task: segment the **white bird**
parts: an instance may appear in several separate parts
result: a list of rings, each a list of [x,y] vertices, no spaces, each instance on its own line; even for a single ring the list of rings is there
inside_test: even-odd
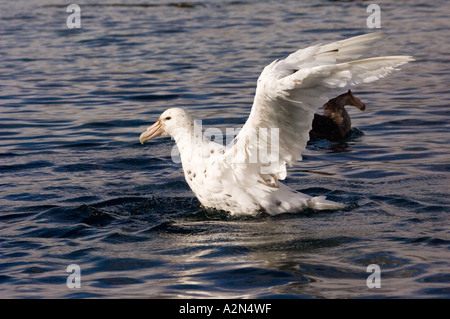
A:
[[[179,151],[185,178],[193,192],[204,207],[227,211],[233,214],[254,214],[261,212],[276,214],[287,212],[296,212],[308,207],[315,209],[342,209],[345,205],[326,200],[324,196],[312,197],[296,191],[281,183],[287,177],[286,165],[292,165],[299,161],[308,141],[315,110],[331,98],[346,91],[353,86],[374,81],[384,77],[401,65],[414,60],[409,56],[387,56],[361,59],[361,54],[370,48],[366,45],[380,38],[378,34],[371,33],[324,45],[320,44],[296,51],[283,60],[276,60],[264,68],[258,80],[253,104],[248,120],[230,145],[225,146],[209,140],[205,137],[187,112],[180,108],[171,108],[162,113],[157,122],[140,135],[140,140],[142,144],[158,136],[170,136],[175,140]]]

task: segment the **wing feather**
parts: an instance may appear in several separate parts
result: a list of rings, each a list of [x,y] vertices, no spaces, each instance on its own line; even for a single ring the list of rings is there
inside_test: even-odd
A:
[[[308,141],[314,115],[317,108],[332,98],[353,86],[374,81],[384,77],[401,65],[413,60],[410,56],[390,56],[360,59],[363,52],[369,48],[368,44],[379,39],[379,34],[371,33],[324,45],[317,45],[296,51],[283,60],[276,60],[264,68],[258,80],[254,101],[248,120],[240,131],[235,140],[233,146],[228,149],[224,156],[226,162],[234,166],[236,173],[242,176],[249,176],[248,172],[258,170],[263,180],[267,180],[268,187],[277,186],[277,181],[286,178],[286,165],[291,165],[302,159],[301,154],[304,150]]]

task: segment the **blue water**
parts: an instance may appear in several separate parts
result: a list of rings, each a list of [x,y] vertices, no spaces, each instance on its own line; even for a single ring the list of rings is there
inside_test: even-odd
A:
[[[449,1],[403,1],[381,2],[381,30],[386,38],[372,51],[373,55],[412,55],[417,59],[386,79],[352,90],[367,106],[366,112],[350,109],[353,126],[352,137],[340,142],[317,141],[309,143],[303,161],[290,169],[286,184],[309,195],[324,195],[349,205],[344,211],[307,211],[277,216],[231,217],[227,213],[203,210],[185,182],[180,166],[171,160],[172,141],[165,137],[141,146],[137,138],[167,108],[177,106],[189,109],[195,118],[203,120],[204,127],[237,128],[245,122],[251,106],[257,78],[265,65],[302,47],[374,31],[367,28],[367,3],[344,1],[198,1],[181,4],[168,1],[89,1],[81,3],[81,29],[67,29],[66,5],[58,1],[1,1],[0,5],[0,298],[105,298],[116,297],[159,298],[358,298],[385,297],[450,298],[449,152],[450,46],[448,39],[450,12]],[[368,289],[366,267],[375,263],[381,268],[381,288]],[[68,288],[66,267],[76,263],[81,268],[81,288]]]

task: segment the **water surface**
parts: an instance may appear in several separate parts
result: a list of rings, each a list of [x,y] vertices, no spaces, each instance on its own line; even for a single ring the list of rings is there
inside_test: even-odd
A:
[[[81,29],[71,30],[66,27],[66,6],[57,1],[18,1],[1,2],[0,37],[0,296],[4,298],[109,298],[113,297],[162,298],[339,298],[380,297],[450,298],[449,153],[449,47],[448,35],[450,10],[448,1],[380,2],[384,40],[371,52],[375,55],[413,55],[417,60],[385,80],[357,88],[353,92],[367,104],[366,112],[350,109],[354,129],[350,138],[340,142],[315,141],[309,144],[302,162],[290,169],[286,184],[302,192],[348,203],[347,210],[331,212],[307,211],[277,216],[235,217],[202,209],[185,182],[180,165],[171,161],[172,140],[160,138],[142,147],[137,138],[167,107],[185,107],[207,127],[236,128],[243,124],[249,113],[257,79],[263,67],[275,59],[312,44],[336,40],[368,32],[366,4],[355,1],[203,1],[183,3],[164,1],[88,1],[81,3]],[[366,266],[377,263],[381,269],[381,289],[368,289]],[[79,264],[82,276],[79,290],[66,287],[68,264]]]

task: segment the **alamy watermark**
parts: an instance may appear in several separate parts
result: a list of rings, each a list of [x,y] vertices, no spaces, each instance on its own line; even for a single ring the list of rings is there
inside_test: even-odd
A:
[[[72,13],[67,17],[66,23],[67,27],[71,29],[81,28],[81,9],[79,5],[75,4],[71,4],[67,7],[66,12]]]
[[[372,29],[375,28],[381,28],[381,9],[379,5],[375,4],[371,4],[367,7],[366,12],[371,13],[368,17],[366,21],[367,27]]]
[[[71,13],[67,18],[66,22],[67,28],[72,29],[81,28],[81,9],[79,5],[75,4],[71,4],[67,6],[66,12]],[[366,24],[368,28],[381,28],[381,7],[377,4],[370,4],[366,9],[366,13],[371,13],[366,20]]]
[[[218,128],[207,128],[203,133],[201,120],[195,120],[193,130],[183,128],[179,128],[172,134],[175,141],[178,142],[183,138],[183,142],[175,144],[171,151],[171,158],[173,162],[178,164],[184,162],[192,164],[203,164],[213,161],[218,164],[220,163],[235,164],[256,164],[260,165],[261,173],[269,173],[280,166],[280,132],[279,128],[255,128],[247,129],[243,136],[238,135],[241,129],[230,128],[226,128],[225,133]],[[233,148],[233,147],[237,142],[243,147]],[[218,144],[218,145],[208,143],[207,141],[212,141]],[[185,159],[182,158],[184,154],[187,154]]]
[[[81,288],[81,269],[79,265],[75,264],[71,264],[67,266],[66,272],[71,273],[68,277],[66,281],[66,283],[67,287],[71,289],[76,288]]]
[[[379,265],[375,264],[371,264],[366,267],[366,272],[371,274],[367,277],[366,284],[369,289],[377,288],[381,288],[381,270]],[[67,278],[66,284],[69,289],[77,288],[81,288],[81,269],[79,265],[75,264],[71,264],[67,266],[66,272],[71,273]]]
[[[372,273],[368,276],[368,277],[366,281],[367,287],[371,289],[374,288],[381,288],[381,270],[378,264],[372,264],[368,266],[367,267],[366,272]]]

